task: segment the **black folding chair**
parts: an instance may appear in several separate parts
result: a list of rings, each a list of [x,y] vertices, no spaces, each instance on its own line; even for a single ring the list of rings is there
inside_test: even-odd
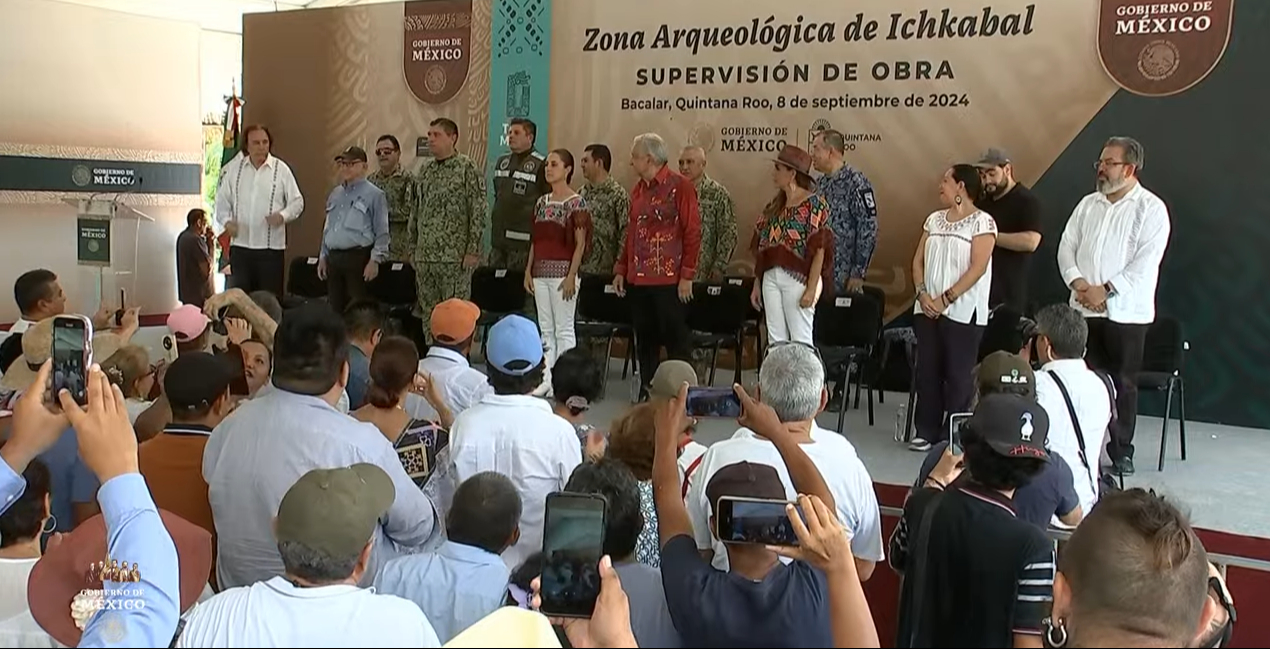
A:
[[[816,308],[813,327],[813,341],[825,357],[836,358],[844,357],[849,367],[855,365],[856,371],[854,376],[857,408],[862,385],[865,363],[870,361],[878,343],[882,325],[883,304],[874,295],[867,293],[822,297]],[[843,429],[852,376],[847,375],[847,383],[842,392],[837,428],[840,434]],[[868,414],[870,427],[874,424],[874,387],[870,385],[868,397]]]
[[[693,299],[689,305],[687,320],[692,333],[692,348],[711,350],[711,362],[707,385],[713,385],[720,350],[733,350],[735,354],[734,365],[734,383],[740,383],[742,378],[742,365],[746,324],[751,318],[750,295],[755,281],[753,277],[725,277],[718,281],[693,284]]]
[[[617,295],[612,285],[613,275],[596,275],[584,274],[581,278],[577,298],[578,302],[575,320],[575,331],[579,342],[601,339],[605,340],[605,352],[602,360],[604,369],[602,381],[602,396],[607,389],[608,375],[608,365],[615,339],[624,338],[628,343],[622,378],[626,378],[627,367],[632,361],[634,350],[634,336],[629,301]]]
[[[327,296],[328,287],[326,281],[319,278],[317,271],[319,257],[295,257],[290,261],[287,276],[286,290],[282,300],[285,309],[293,308],[315,300],[324,300]]]
[[[481,344],[482,358],[485,354],[488,330],[495,323],[504,316],[514,313],[522,313],[527,299],[527,294],[524,288],[525,275],[523,270],[498,269],[489,267],[480,267],[474,270],[471,285],[471,301],[481,309],[481,315],[476,327],[481,331]]]
[[[417,304],[416,283],[416,274],[411,264],[406,262],[385,262],[380,265],[378,276],[368,285],[368,290],[372,297],[384,305],[395,331],[409,337],[416,345],[420,353],[424,353],[427,342],[422,335],[422,322],[414,313]],[[430,317],[430,313],[423,316]]]
[[[1142,370],[1137,377],[1138,389],[1165,393],[1165,404],[1161,432],[1158,470],[1162,472],[1164,468],[1168,429],[1173,410],[1174,394],[1178,397],[1177,405],[1180,433],[1180,448],[1182,461],[1187,460],[1185,398],[1183,367],[1186,353],[1189,349],[1189,343],[1185,338],[1181,323],[1174,317],[1158,317],[1148,330],[1145,341]]]

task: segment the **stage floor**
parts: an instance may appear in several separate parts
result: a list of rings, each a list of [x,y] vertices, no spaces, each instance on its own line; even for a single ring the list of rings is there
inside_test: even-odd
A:
[[[1137,474],[1126,479],[1126,486],[1152,488],[1175,499],[1189,511],[1197,527],[1270,538],[1270,509],[1256,505],[1264,493],[1266,466],[1270,466],[1270,431],[1188,421],[1188,461],[1181,462],[1177,421],[1171,421],[1164,473],[1157,472],[1161,419],[1154,417],[1140,417],[1137,425],[1135,459]],[[875,426],[869,427],[863,392],[860,410],[849,410],[844,429],[876,482],[907,486],[915,479],[923,454],[912,452],[894,439],[898,410],[908,395],[888,392],[885,404],[875,403]],[[606,398],[594,407],[588,419],[591,423],[605,427],[629,407],[630,381],[621,381],[621,361],[612,362]],[[732,420],[704,420],[699,428],[698,440],[707,444],[729,436],[737,429]],[[820,426],[831,429],[836,425],[837,413],[823,413],[818,419]],[[726,385],[732,375],[730,370],[720,370],[715,384]],[[754,372],[745,372],[746,386],[756,381]]]

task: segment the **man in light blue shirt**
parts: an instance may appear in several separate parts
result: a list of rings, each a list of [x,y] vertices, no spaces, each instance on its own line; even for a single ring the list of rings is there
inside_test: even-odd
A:
[[[368,297],[366,283],[376,279],[379,264],[386,260],[389,251],[388,206],[385,193],[366,179],[368,165],[366,152],[361,147],[351,146],[334,159],[340,167],[341,184],[333,189],[326,204],[326,216],[318,266],[319,277],[327,281],[329,303],[340,314],[350,302]]]
[[[374,580],[376,591],[409,599],[419,606],[432,625],[442,643],[447,642],[504,604],[510,574],[500,554],[518,540],[522,503],[514,484],[504,475],[490,471],[473,475],[458,487],[446,521],[448,539],[436,552],[401,557],[386,563]]]

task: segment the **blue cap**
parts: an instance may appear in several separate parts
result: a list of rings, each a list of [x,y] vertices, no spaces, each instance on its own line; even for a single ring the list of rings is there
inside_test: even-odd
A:
[[[523,376],[535,368],[542,362],[544,355],[543,344],[536,324],[521,315],[508,315],[493,325],[489,331],[486,355],[488,362],[502,373],[514,376]],[[529,365],[515,369],[507,367],[518,360]]]

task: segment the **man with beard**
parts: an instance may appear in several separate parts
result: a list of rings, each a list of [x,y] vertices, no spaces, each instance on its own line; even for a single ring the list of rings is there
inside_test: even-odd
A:
[[[393,134],[384,134],[377,139],[375,152],[379,168],[366,179],[386,193],[388,205],[390,242],[388,256],[389,261],[409,261],[413,253],[413,244],[406,235],[411,211],[409,201],[412,177],[400,164],[401,151],[398,139]]]
[[[1159,269],[1169,240],[1170,222],[1167,207],[1159,197],[1141,185],[1137,176],[1144,159],[1142,144],[1129,137],[1111,137],[1103,147],[1100,159],[1095,163],[1097,191],[1083,198],[1074,210],[1063,232],[1057,255],[1063,281],[1072,289],[1070,304],[1086,317],[1089,330],[1086,359],[1093,368],[1109,372],[1115,385],[1117,415],[1107,449],[1117,472],[1128,476],[1134,472],[1132,443],[1136,421],[1137,397],[1136,376],[1141,368],[1146,332],[1155,318],[1155,295],[1159,277]]]
[[[986,151],[977,163],[987,199],[978,205],[996,220],[999,232],[992,258],[993,274],[988,307],[1006,306],[1015,314],[1021,315],[1027,312],[1027,287],[1031,257],[1042,241],[1042,223],[1040,202],[1029,188],[1015,180],[1011,159],[1004,151],[994,148]]]

